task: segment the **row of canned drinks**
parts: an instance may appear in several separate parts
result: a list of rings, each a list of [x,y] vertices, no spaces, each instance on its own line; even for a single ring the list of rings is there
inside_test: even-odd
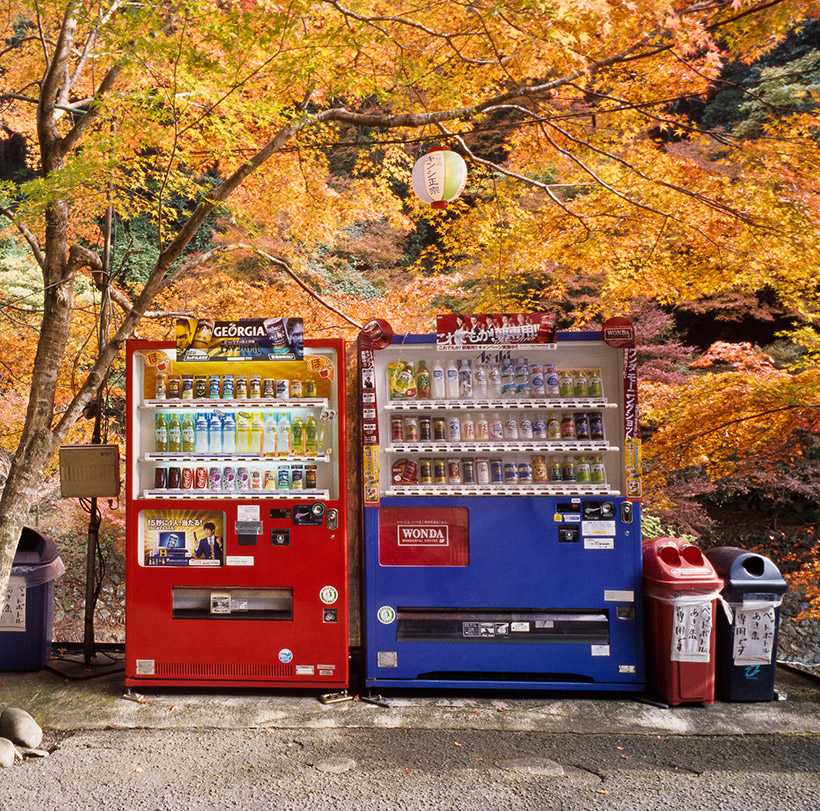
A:
[[[211,491],[244,491],[317,489],[317,465],[293,465],[212,466],[182,467],[157,465],[155,469],[154,489],[159,490],[188,491],[206,490]]]
[[[392,469],[393,484],[446,485],[509,485],[587,483],[606,483],[605,465],[601,454],[586,455],[559,455],[553,456],[533,455],[526,459],[520,458],[480,457],[421,458],[416,462],[410,459],[400,459],[395,462]]]
[[[288,378],[267,378],[257,374],[244,375],[238,374],[182,375],[168,375],[159,372],[156,376],[155,391],[155,400],[218,399],[277,399],[284,400],[317,397],[317,385],[315,380],[296,377]]]
[[[391,439],[395,442],[435,441],[454,442],[481,442],[535,440],[605,440],[602,411],[539,415],[477,415],[467,414],[444,417],[392,415],[391,420]]]

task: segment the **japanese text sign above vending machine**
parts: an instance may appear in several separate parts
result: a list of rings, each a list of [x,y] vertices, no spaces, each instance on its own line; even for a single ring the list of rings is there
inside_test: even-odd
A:
[[[303,323],[301,318],[270,317],[230,321],[216,321],[209,319],[181,318],[177,320],[177,361],[242,361],[265,360],[301,360],[303,356]]]
[[[556,315],[551,313],[506,313],[502,314],[446,314],[437,316],[437,350],[471,350],[485,348],[547,348],[556,342]]]

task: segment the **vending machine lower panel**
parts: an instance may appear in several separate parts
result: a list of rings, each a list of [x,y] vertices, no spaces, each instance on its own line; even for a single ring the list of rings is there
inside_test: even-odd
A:
[[[370,687],[500,688],[641,692],[645,685],[642,623],[639,506],[618,497],[542,497],[525,499],[485,498],[383,498],[378,508],[365,510],[366,579],[366,684]]]

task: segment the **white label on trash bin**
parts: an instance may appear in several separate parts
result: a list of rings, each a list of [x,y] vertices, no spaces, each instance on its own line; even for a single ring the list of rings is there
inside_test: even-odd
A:
[[[7,594],[0,610],[0,632],[25,632],[26,628],[26,582],[24,577],[13,576],[9,578]]]
[[[735,610],[734,617],[733,660],[735,665],[772,665],[776,622],[775,607],[772,603],[758,608],[749,608],[733,606]]]
[[[680,602],[673,604],[673,613],[671,641],[671,661],[682,662],[710,662],[710,647],[712,627],[712,601],[707,602]]]

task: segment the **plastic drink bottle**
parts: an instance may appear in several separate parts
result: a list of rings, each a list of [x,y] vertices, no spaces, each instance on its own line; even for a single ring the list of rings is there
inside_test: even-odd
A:
[[[437,361],[434,366],[432,372],[431,393],[433,399],[444,399],[446,395],[446,377],[445,372],[441,364]]]

